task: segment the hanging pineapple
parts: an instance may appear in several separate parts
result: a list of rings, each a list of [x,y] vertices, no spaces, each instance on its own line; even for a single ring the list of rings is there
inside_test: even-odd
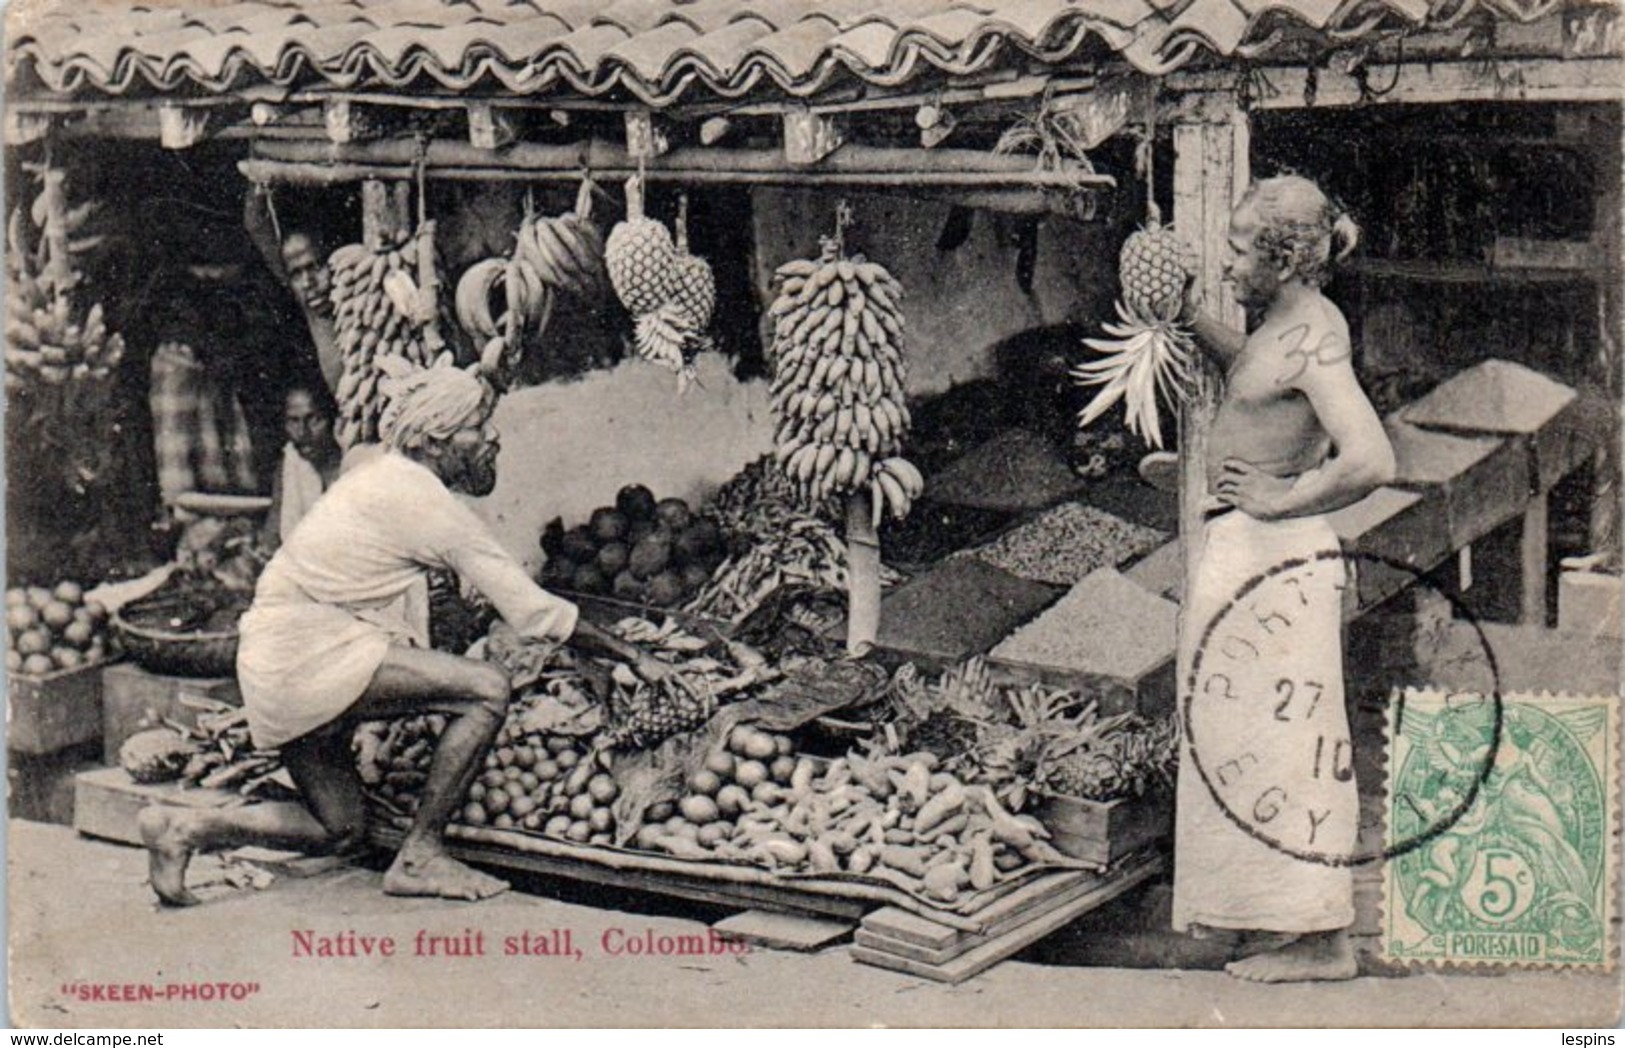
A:
[[[676,248],[668,230],[657,221],[644,215],[643,177],[635,175],[626,182],[627,218],[613,228],[606,242],[605,263],[610,280],[618,298],[635,318],[656,310],[670,299],[675,283]]]
[[[656,309],[635,319],[635,344],[640,355],[646,359],[669,367],[678,374],[679,391],[684,391],[694,378],[693,357],[710,345],[706,331],[715,307],[715,280],[708,262],[689,252],[687,230],[687,197],[685,193],[681,198],[677,223],[670,297]]]
[[[905,400],[906,369],[901,348],[904,321],[899,306],[904,290],[883,266],[843,254],[843,235],[850,211],[842,204],[835,237],[823,239],[820,259],[791,261],[777,270],[780,291],[770,311],[775,320],[772,393],[777,424],[775,460],[808,504],[816,506],[834,495],[845,499],[849,572],[849,650],[855,653],[872,644],[878,631],[880,576],[878,526],[886,508],[901,520],[924,489],[923,476],[899,453],[911,423]]]
[[[1191,335],[1179,321],[1185,288],[1195,267],[1189,251],[1171,228],[1163,226],[1154,202],[1145,226],[1130,236],[1121,250],[1119,268],[1122,296],[1116,307],[1121,323],[1102,325],[1114,339],[1085,339],[1086,346],[1107,356],[1080,365],[1072,375],[1086,386],[1104,386],[1082,412],[1079,425],[1087,426],[1122,399],[1126,400],[1128,427],[1157,449],[1163,446],[1157,399],[1159,394],[1177,404],[1193,379],[1195,348]]]

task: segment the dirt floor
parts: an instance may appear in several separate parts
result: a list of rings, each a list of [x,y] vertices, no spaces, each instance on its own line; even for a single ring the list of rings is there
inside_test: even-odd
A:
[[[1162,954],[1187,969],[1090,967],[1091,954],[1122,964],[1153,963],[1141,939],[1074,927],[956,988],[854,964],[843,945],[808,954],[758,950],[742,956],[636,957],[609,953],[625,940],[705,933],[723,913],[542,880],[478,905],[385,898],[376,869],[345,867],[308,878],[280,877],[262,888],[213,885],[207,903],[188,911],[158,911],[145,884],[144,852],[80,837],[63,827],[13,820],[9,831],[10,1017],[26,1027],[769,1026],[1521,1026],[1578,1028],[1615,1025],[1620,1013],[1620,978],[1566,973],[1423,973],[1317,986],[1263,987],[1243,984],[1212,968],[1222,959],[1197,948]],[[338,945],[345,933],[396,940],[394,957],[299,956]],[[419,932],[456,947],[483,937],[484,957],[414,957]],[[533,943],[581,951],[579,957],[504,956],[508,940],[529,933]],[[222,866],[200,863],[193,882],[220,878]]]

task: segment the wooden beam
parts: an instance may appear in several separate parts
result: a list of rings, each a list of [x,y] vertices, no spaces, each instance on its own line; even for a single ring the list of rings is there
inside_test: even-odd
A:
[[[1055,171],[1036,171],[1032,157],[999,155],[982,150],[890,148],[850,145],[813,165],[791,165],[777,149],[681,148],[642,164],[650,179],[708,184],[725,183],[932,186],[972,189],[1006,187],[1029,189],[1077,185],[1098,190],[1115,186],[1114,178],[1071,166]],[[577,178],[583,165],[607,177],[625,177],[641,166],[623,147],[595,140],[563,146],[520,141],[498,155],[475,149],[465,142],[440,139],[427,143],[426,161],[430,178]],[[303,165],[282,174],[304,181],[330,183],[382,177],[407,178],[417,158],[417,143],[396,138],[339,147],[317,142],[274,141],[256,142],[253,164],[268,161]],[[264,176],[271,169],[256,168]]]
[[[363,241],[370,250],[377,252],[391,249],[404,242],[411,227],[410,197],[411,183],[405,180],[388,182],[377,179],[370,179],[362,183],[362,217]]]
[[[7,146],[16,147],[44,140],[49,134],[57,119],[54,115],[22,112],[8,106],[4,115],[4,141]]]
[[[1625,97],[1625,60],[1619,57],[1563,59],[1485,58],[1479,60],[1404,64],[1380,63],[1364,66],[1363,79],[1369,91],[1362,91],[1361,80],[1338,68],[1319,69],[1313,80],[1303,67],[1259,66],[1256,71],[1270,87],[1253,100],[1253,109],[1276,110],[1347,107],[1365,104],[1448,104],[1462,102],[1616,102]],[[1171,91],[1193,93],[1231,91],[1235,78],[1232,72],[1173,73],[1166,81]]]
[[[791,164],[804,165],[817,164],[842,146],[844,140],[841,131],[833,117],[815,113],[807,109],[787,111],[782,118],[785,156]]]
[[[269,102],[261,101],[252,103],[250,111],[250,117],[253,124],[257,127],[265,127],[283,120],[294,110],[290,107]]]
[[[344,145],[361,142],[378,137],[381,131],[381,123],[376,112],[347,98],[331,98],[323,101],[323,116],[328,140],[335,144]]]
[[[1197,255],[1196,285],[1211,315],[1238,329],[1244,328],[1244,315],[1223,278],[1223,264],[1231,212],[1246,190],[1250,177],[1248,120],[1230,93],[1197,99],[1193,114],[1174,126],[1174,189],[1173,226]],[[1220,381],[1214,369],[1203,364],[1195,388],[1182,413],[1180,423],[1180,534],[1183,545],[1185,594],[1193,593],[1203,526],[1202,503],[1207,492],[1206,458],[1208,451],[1208,432],[1220,398]],[[1183,690],[1189,673],[1190,643],[1181,642],[1177,684]]]
[[[624,118],[626,133],[626,147],[628,155],[634,159],[648,160],[662,156],[670,150],[669,137],[662,123],[648,110],[626,111]]]
[[[514,118],[509,112],[495,107],[488,102],[468,102],[466,111],[470,143],[477,149],[492,150],[503,148],[513,143],[518,137]]]
[[[210,117],[210,110],[189,108],[163,102],[158,108],[160,145],[164,148],[175,150],[190,148],[206,138]]]

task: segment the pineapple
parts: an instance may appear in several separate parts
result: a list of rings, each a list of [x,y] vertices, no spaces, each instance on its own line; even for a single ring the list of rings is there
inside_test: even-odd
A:
[[[708,326],[714,310],[716,299],[716,282],[710,266],[703,258],[681,252],[676,259],[672,303],[682,309],[692,320],[697,331],[703,332]]]
[[[1129,237],[1120,254],[1121,299],[1116,306],[1121,323],[1102,325],[1115,339],[1085,339],[1086,345],[1106,356],[1080,365],[1072,374],[1083,385],[1104,387],[1083,410],[1079,424],[1085,427],[1126,397],[1128,426],[1156,449],[1163,446],[1157,402],[1158,393],[1179,400],[1193,377],[1195,348],[1189,333],[1179,324],[1184,289],[1193,268],[1193,259],[1171,228],[1162,226],[1154,208],[1146,226]]]
[[[676,250],[670,234],[659,222],[645,217],[643,210],[643,186],[641,177],[634,176],[626,182],[627,217],[611,231],[605,246],[605,263],[612,286],[624,306],[635,316],[642,316],[656,310],[671,298],[676,281]]]
[[[196,747],[175,731],[160,728],[137,732],[120,746],[119,763],[137,784],[150,784],[166,782],[180,778],[190,759],[197,751]]]
[[[639,749],[651,748],[669,737],[696,729],[704,725],[716,711],[717,705],[712,694],[699,695],[682,685],[668,683],[656,688],[639,688],[631,709],[610,728],[604,739],[610,747],[630,746]]]
[[[1118,766],[1111,756],[1097,751],[1080,750],[1060,758],[1053,763],[1049,770],[1047,786],[1056,793],[1073,798],[1097,800],[1112,796],[1118,784]]]

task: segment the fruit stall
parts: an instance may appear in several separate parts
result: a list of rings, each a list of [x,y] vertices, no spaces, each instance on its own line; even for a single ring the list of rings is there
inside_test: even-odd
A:
[[[339,3],[305,12],[268,3],[131,10],[126,41],[62,6],[14,34],[6,123],[9,173],[7,399],[62,436],[50,473],[105,521],[119,519],[118,461],[151,459],[151,433],[129,412],[108,440],[70,427],[141,400],[156,344],[134,233],[157,215],[97,159],[173,174],[218,212],[255,200],[278,231],[315,231],[330,286],[308,327],[282,294],[283,372],[329,363],[340,448],[374,443],[390,375],[446,359],[480,371],[499,390],[500,484],[479,510],[541,584],[675,668],[674,684],[655,689],[616,667],[517,638],[454,579],[432,586],[434,646],[501,664],[515,685],[509,717],[449,832],[458,852],[482,864],[808,918],[814,938],[853,934],[857,959],[942,980],[960,981],[1167,870],[1176,746],[1176,625],[1200,459],[1216,388],[1174,323],[1187,274],[1238,325],[1220,269],[1229,211],[1255,169],[1362,172],[1360,156],[1318,159],[1306,139],[1383,141],[1432,119],[1481,148],[1512,131],[1590,164],[1594,223],[1483,234],[1481,269],[1367,258],[1333,297],[1362,304],[1367,372],[1400,452],[1401,478],[1334,520],[1347,547],[1432,576],[1542,628],[1557,558],[1609,550],[1616,421],[1584,394],[1615,381],[1617,201],[1607,183],[1617,12],[1595,6],[1374,4],[1367,10],[1105,7],[1039,3],[996,14],[945,1],[894,15],[738,8],[719,3],[613,5],[598,18],[558,5]],[[263,562],[264,484],[193,494],[151,577],[109,607],[70,583],[13,588],[7,598],[13,751],[46,754],[97,744],[109,768],[80,776],[74,822],[85,832],[134,843],[133,812],[146,802],[223,803],[289,794],[276,753],[255,749],[231,682],[236,625]],[[1498,280],[1573,293],[1577,316],[1551,344],[1502,336],[1469,353],[1389,344],[1436,280],[1499,295]],[[361,727],[354,748],[381,845],[394,844],[415,811],[444,717],[428,715]],[[1383,253],[1416,257],[1437,231],[1386,216],[1371,197]],[[1349,603],[1353,619],[1400,596],[1406,573],[1370,571]],[[1490,172],[1448,159],[1441,169],[1484,190],[1541,177],[1538,163]],[[1185,495],[1158,489],[1135,470],[1146,452],[1177,448]],[[65,721],[79,734],[37,743],[21,725]],[[249,401],[279,403],[280,387],[246,370]],[[30,519],[50,521],[51,485],[36,482]],[[1492,564],[1477,587],[1459,574],[1475,549]],[[25,431],[8,428],[12,464],[30,461]],[[1586,569],[1617,584],[1617,558]]]

